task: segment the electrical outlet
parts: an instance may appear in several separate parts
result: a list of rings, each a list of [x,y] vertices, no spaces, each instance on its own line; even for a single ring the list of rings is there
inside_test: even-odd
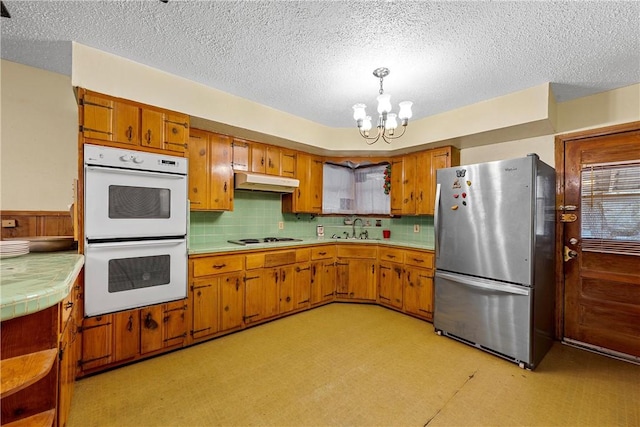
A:
[[[278,224],[278,228],[279,230],[283,230],[284,228],[284,223],[283,221],[279,221]]]
[[[414,224],[414,225],[413,229],[414,233],[419,233],[420,231],[420,225],[418,224]]]

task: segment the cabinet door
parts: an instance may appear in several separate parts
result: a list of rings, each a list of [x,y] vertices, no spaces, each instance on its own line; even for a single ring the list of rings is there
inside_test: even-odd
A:
[[[280,175],[284,177],[288,177],[292,178],[296,177],[296,155],[294,151],[282,149],[280,158],[281,162],[280,169]]]
[[[189,197],[191,210],[204,210],[209,208],[209,193],[208,189],[210,168],[209,170],[209,154],[208,137],[207,133],[194,130],[192,130],[189,142],[188,156],[189,156],[188,164],[189,168]]]
[[[246,272],[245,280],[245,305],[243,321],[247,324],[257,321],[265,317],[265,289],[263,285],[263,269],[257,269]]]
[[[164,345],[163,342],[162,319],[163,309],[162,305],[154,305],[140,309],[141,346],[140,349],[141,354],[144,354],[162,349]]]
[[[376,278],[376,264],[375,260],[354,259],[349,259],[349,271],[348,276],[349,290],[348,294],[349,298],[370,300],[375,301],[376,299],[377,283]]]
[[[141,146],[161,149],[163,148],[164,130],[164,113],[154,110],[142,109],[141,114]]]
[[[71,405],[75,375],[75,371],[77,359],[77,345],[75,345],[76,324],[74,318],[70,318],[63,331],[60,342],[59,361],[58,398],[57,416],[58,418],[57,426],[65,426],[67,421]]]
[[[114,104],[114,122],[113,126],[114,130],[114,141],[137,146],[140,145],[140,109],[136,106],[117,101]]]
[[[433,198],[430,194],[431,188],[431,182],[435,180],[435,175],[432,175],[432,150],[429,150],[416,154],[417,160],[416,181],[416,214],[420,215],[433,214],[434,209],[433,202]]]
[[[162,306],[163,310],[163,316],[162,320],[163,326],[163,346],[166,347],[183,344],[187,335],[187,323],[186,321],[187,305],[184,300],[180,300],[168,303],[167,303]]]
[[[279,273],[279,305],[278,310],[280,314],[290,312],[297,308],[297,302],[295,298],[295,290],[296,276],[294,266],[292,265],[285,267],[281,267]]]
[[[111,141],[114,139],[113,128],[114,101],[93,95],[85,94],[82,102],[83,108],[83,137],[88,138]]]
[[[413,267],[406,267],[404,302],[405,312],[431,319],[433,311],[433,284],[432,271]]]
[[[129,359],[135,357],[140,354],[140,320],[139,310],[131,310],[113,314],[114,320],[114,362]]]
[[[277,147],[268,146],[266,150],[266,173],[270,175],[281,175],[281,149]]]
[[[240,327],[242,326],[244,305],[244,290],[243,279],[244,273],[240,272],[220,277],[220,330],[225,331]]]
[[[261,318],[269,318],[278,314],[279,310],[279,300],[280,296],[279,291],[279,285],[282,280],[282,276],[280,268],[274,268],[272,269],[265,269],[264,280],[263,279],[264,294],[262,314]]]
[[[83,370],[86,370],[109,364],[113,361],[113,326],[112,315],[103,315],[84,319],[82,325],[82,358],[80,362]]]
[[[187,142],[189,138],[189,119],[187,115],[169,112],[165,114],[164,121],[164,141],[163,148],[168,151],[179,153],[183,153],[187,150],[188,146]]]
[[[227,136],[218,134],[209,134],[210,151],[209,182],[210,195],[209,204],[209,208],[213,210],[229,210],[232,208],[233,196],[232,182],[233,176],[233,171],[231,165],[231,138]]]
[[[406,189],[403,183],[403,158],[394,158],[391,162],[391,177],[390,200],[390,210],[392,215],[402,215],[404,206],[405,194]]]
[[[264,145],[256,143],[251,143],[250,148],[251,156],[251,171],[258,173],[266,173],[266,149]]]
[[[218,320],[218,278],[212,278],[210,279],[200,280],[193,283],[191,291],[192,303],[192,329],[191,334],[193,338],[199,338],[217,333],[219,331]]]
[[[403,284],[404,276],[403,267],[401,264],[385,262],[381,262],[379,265],[379,299],[380,303],[400,309],[403,307]]]
[[[310,190],[309,195],[310,213],[322,213],[323,176],[323,162],[321,158],[316,157],[312,157],[310,165]]]
[[[336,279],[336,285],[335,294],[336,298],[349,298],[349,280],[350,282],[349,274],[350,272],[349,263],[351,260],[342,258],[338,258],[335,263]]]
[[[329,260],[314,261],[311,263],[311,303],[312,305],[332,300],[334,298],[336,290],[336,268],[334,262]]]
[[[311,272],[311,267],[310,263],[306,262],[304,263],[300,263],[295,266],[295,273],[293,297],[294,299],[296,309],[308,307],[310,302]]]
[[[232,166],[234,170],[241,171],[249,171],[249,145],[246,141],[239,139],[234,138],[232,144]]]
[[[435,202],[436,180],[436,170],[459,165],[460,163],[458,150],[451,147],[443,147],[445,148],[435,149],[430,151],[430,156],[431,160],[430,165],[430,178],[427,182],[427,208],[424,213],[433,215]]]

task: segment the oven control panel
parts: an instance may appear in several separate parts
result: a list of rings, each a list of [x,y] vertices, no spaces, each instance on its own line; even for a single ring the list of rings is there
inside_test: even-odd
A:
[[[88,166],[102,166],[151,171],[180,174],[181,175],[187,175],[188,169],[188,162],[187,158],[130,150],[86,144],[84,146],[84,164]]]

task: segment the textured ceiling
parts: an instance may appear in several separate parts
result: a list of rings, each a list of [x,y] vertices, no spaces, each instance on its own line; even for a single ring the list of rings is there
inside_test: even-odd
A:
[[[367,104],[369,113],[374,113],[379,82],[371,72],[381,65],[392,69],[383,86],[391,94],[395,111],[400,100],[414,100],[414,120],[549,82],[559,102],[640,82],[640,3],[635,1],[490,2],[366,1],[162,1],[3,1],[12,17],[1,19],[1,54],[4,59],[69,75],[71,70],[71,41],[75,41],[331,127],[354,127],[351,106],[359,101]]]

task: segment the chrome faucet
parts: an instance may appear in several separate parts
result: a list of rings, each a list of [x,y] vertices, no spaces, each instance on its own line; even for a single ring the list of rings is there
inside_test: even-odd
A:
[[[353,229],[351,238],[355,239],[356,237],[356,232],[355,230],[357,220],[358,222],[359,220],[361,224],[361,228],[363,226],[363,222],[361,218],[355,218],[352,225]]]

